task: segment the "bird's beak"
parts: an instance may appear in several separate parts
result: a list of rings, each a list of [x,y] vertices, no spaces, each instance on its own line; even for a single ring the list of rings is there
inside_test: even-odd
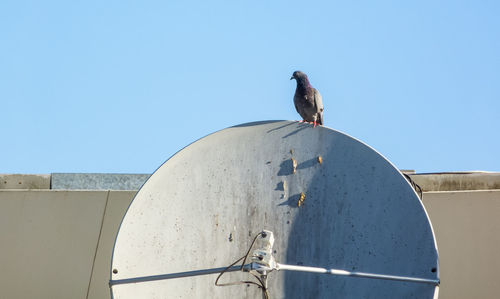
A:
[[[290,78],[290,80],[295,79],[293,76]]]

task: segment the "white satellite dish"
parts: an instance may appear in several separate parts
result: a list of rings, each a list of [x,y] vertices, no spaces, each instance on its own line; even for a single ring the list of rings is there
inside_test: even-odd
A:
[[[220,131],[198,140],[177,153],[159,168],[142,187],[131,204],[123,220],[117,236],[113,253],[110,285],[113,298],[262,298],[262,290],[249,284],[242,284],[223,287],[215,286],[216,275],[248,252],[243,273],[239,262],[228,269],[217,283],[257,280],[251,274],[256,274],[266,286],[270,298],[437,298],[439,281],[438,256],[434,234],[424,207],[412,187],[395,167],[372,148],[353,138],[332,129],[287,121],[269,121],[244,124]],[[256,244],[249,250],[256,235]]]

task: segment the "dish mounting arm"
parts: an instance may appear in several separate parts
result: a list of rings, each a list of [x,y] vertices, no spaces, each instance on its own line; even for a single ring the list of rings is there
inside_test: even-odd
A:
[[[434,279],[382,274],[348,271],[339,269],[292,265],[277,263],[273,255],[274,236],[271,231],[263,230],[261,233],[260,247],[252,252],[251,262],[242,266],[240,265],[229,267],[224,267],[164,274],[113,280],[112,278],[109,282],[110,287],[115,285],[135,283],[170,279],[213,274],[219,274],[222,272],[231,272],[238,271],[253,272],[259,275],[266,275],[274,270],[281,271],[293,271],[353,277],[359,278],[391,280],[407,282],[422,283],[434,285],[438,286],[440,283],[440,279]]]

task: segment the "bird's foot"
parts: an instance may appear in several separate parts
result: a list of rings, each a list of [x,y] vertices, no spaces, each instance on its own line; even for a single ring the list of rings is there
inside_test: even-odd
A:
[[[314,121],[312,122],[308,122],[313,125],[313,129],[314,128],[318,126],[322,126],[323,125],[317,122],[318,121]]]
[[[297,122],[302,123],[307,123],[313,125],[313,129],[314,128],[319,125],[316,121],[314,121],[310,122],[305,120],[301,120]]]

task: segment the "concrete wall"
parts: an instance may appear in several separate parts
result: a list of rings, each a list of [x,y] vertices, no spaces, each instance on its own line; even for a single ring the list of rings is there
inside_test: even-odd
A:
[[[136,191],[91,191],[27,190],[0,190],[0,298],[52,298],[109,298],[108,280],[111,254],[115,236],[122,218]]]
[[[10,189],[20,185],[33,186],[21,177],[2,176],[4,189],[0,189],[0,298],[110,298],[108,283],[110,261],[114,238],[121,220],[136,191],[84,190],[26,189]],[[436,192],[432,191],[424,192],[423,200],[431,219],[436,235],[439,249],[441,278],[440,298],[496,298],[500,292],[500,286],[495,271],[500,265],[498,255],[500,248],[500,189],[487,190],[447,191]],[[433,189],[425,184],[424,190]],[[427,178],[421,177],[422,182]]]
[[[440,273],[441,279],[440,298],[499,298],[500,290],[498,271],[500,267],[500,190],[487,190],[483,191],[466,191],[434,192],[424,193],[423,202],[428,212],[435,232],[440,258]]]

